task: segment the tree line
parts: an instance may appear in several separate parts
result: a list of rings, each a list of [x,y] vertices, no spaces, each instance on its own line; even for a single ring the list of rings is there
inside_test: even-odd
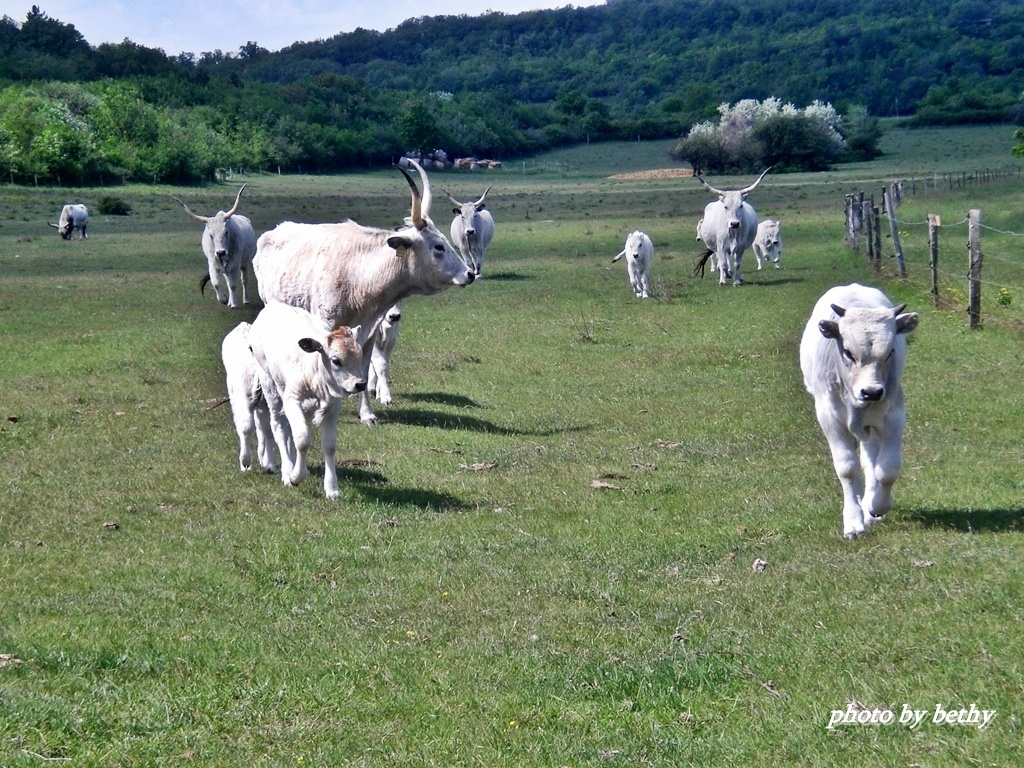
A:
[[[510,157],[585,141],[687,137],[694,127],[716,119],[723,105],[773,98],[802,110],[816,103],[832,105],[841,117],[840,132],[853,133],[870,155],[874,118],[892,116],[927,124],[1019,120],[1024,86],[1024,6],[989,0],[865,0],[857,5],[838,0],[610,0],[606,5],[524,13],[414,18],[387,32],[359,30],[269,53],[254,40],[235,52],[167,53],[131,42],[91,46],[70,22],[51,18],[34,5],[23,22],[0,19],[0,177],[15,183],[74,183],[131,180],[189,183],[210,179],[226,168],[327,172],[387,163],[407,150],[442,147],[452,156]],[[806,120],[794,126],[791,115],[759,128],[760,146],[773,152],[817,135]],[[826,165],[849,157],[841,152],[825,158]]]

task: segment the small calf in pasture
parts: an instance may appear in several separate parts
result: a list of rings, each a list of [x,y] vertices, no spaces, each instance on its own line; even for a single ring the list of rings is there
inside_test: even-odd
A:
[[[305,309],[333,327],[343,325],[363,327],[363,378],[368,380],[374,330],[387,309],[412,294],[436,294],[454,285],[464,286],[474,282],[475,272],[469,268],[429,217],[431,194],[428,176],[415,161],[409,161],[418,171],[424,186],[422,197],[411,175],[400,169],[412,192],[411,214],[397,231],[362,226],[352,221],[326,224],[283,223],[260,236],[254,264],[261,296],[265,301],[276,300]],[[376,421],[367,392],[360,395],[359,415],[361,422],[372,425]]]
[[[208,274],[201,279],[200,288],[202,293],[208,281],[213,284],[218,300],[232,308],[239,308],[239,292],[241,296],[241,303],[248,304],[252,288],[252,262],[256,252],[257,241],[250,219],[237,213],[241,195],[247,184],[243,184],[236,196],[233,207],[227,212],[221,211],[211,216],[201,216],[194,213],[177,197],[172,196],[185,210],[189,216],[205,225],[201,239],[201,244],[208,261]]]
[[[282,483],[296,486],[308,475],[307,460],[311,439],[308,417],[321,428],[321,443],[324,459],[324,490],[327,498],[338,498],[339,491],[336,466],[337,425],[344,397],[366,390],[366,380],[362,374],[362,350],[358,340],[360,328],[334,327],[304,310],[271,300],[255,319],[248,333],[252,353],[259,367],[260,384],[268,405],[272,431],[280,454]]]
[[[800,363],[806,389],[814,397],[817,419],[828,442],[836,472],[842,487],[844,537],[855,538],[892,507],[892,488],[901,470],[901,442],[906,419],[901,377],[906,355],[906,335],[918,327],[918,314],[904,312],[905,305],[894,306],[880,290],[856,284],[831,288],[818,300],[805,327],[800,347]]]
[[[371,363],[368,374],[368,384],[367,388],[370,396],[375,398],[384,405],[389,405],[393,400],[390,389],[390,363],[392,354],[397,341],[402,313],[401,302],[397,302],[386,311],[374,335],[374,340],[371,356]]]
[[[776,269],[779,269],[782,250],[781,229],[781,222],[774,219],[764,219],[758,223],[756,234],[752,247],[757,261],[757,269],[762,270],[762,262],[772,261]]]
[[[242,472],[250,471],[253,463],[249,440],[255,431],[257,445],[257,457],[261,468],[268,473],[276,473],[273,449],[274,439],[271,428],[269,409],[260,384],[259,369],[250,347],[248,336],[250,324],[244,321],[231,331],[222,342],[222,359],[226,376],[226,382],[233,420],[239,441],[239,467]]]
[[[89,220],[88,208],[83,204],[78,203],[64,205],[60,214],[58,224],[47,222],[49,226],[56,228],[63,239],[72,240],[75,229],[79,231],[82,239],[87,239],[87,228]]]
[[[446,192],[447,196],[454,206],[453,211],[455,215],[450,227],[451,239],[469,268],[473,270],[477,277],[482,276],[483,264],[486,250],[494,236],[495,228],[493,218],[484,201],[493,185],[488,187],[478,200],[471,202],[460,202]]]
[[[654,254],[654,247],[651,238],[645,233],[641,231],[633,231],[627,237],[624,249],[612,259],[613,263],[625,257],[627,262],[627,270],[630,282],[636,296],[640,298],[651,298],[650,279],[650,271]]]

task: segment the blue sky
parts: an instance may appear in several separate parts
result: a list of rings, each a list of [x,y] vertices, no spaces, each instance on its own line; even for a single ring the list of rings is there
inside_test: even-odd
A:
[[[26,0],[18,6],[11,0],[3,0],[1,13],[20,23],[25,19],[33,4],[50,17],[75,26],[91,45],[128,39],[144,46],[163,49],[169,56],[188,51],[199,55],[208,51],[234,52],[251,40],[273,52],[297,41],[310,42],[359,28],[387,30],[410,18],[441,15],[482,15],[490,11],[512,14],[543,8],[579,7],[601,4],[598,0],[459,0],[260,0]]]

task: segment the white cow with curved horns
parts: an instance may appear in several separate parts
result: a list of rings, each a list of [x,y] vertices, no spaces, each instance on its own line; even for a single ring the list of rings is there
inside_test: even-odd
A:
[[[411,175],[400,169],[412,191],[411,215],[405,219],[405,226],[395,230],[365,227],[350,220],[341,223],[307,224],[285,222],[260,236],[254,262],[260,293],[264,301],[276,300],[305,309],[334,327],[345,325],[362,327],[363,375],[367,379],[375,330],[388,308],[412,294],[435,294],[453,286],[466,286],[475,280],[475,272],[469,268],[429,217],[431,195],[429,179],[419,163],[409,161],[418,171],[423,184],[422,197]],[[377,421],[365,391],[360,394],[359,416],[363,423],[371,424]]]
[[[89,221],[88,209],[83,203],[65,204],[61,211],[58,224],[48,222],[49,226],[56,228],[63,239],[72,240],[75,229],[81,232],[81,239],[87,239],[87,228]]]
[[[845,538],[855,538],[892,507],[892,487],[901,470],[901,442],[906,419],[901,377],[906,355],[906,335],[918,327],[918,314],[904,312],[905,303],[895,307],[882,291],[855,283],[830,289],[818,300],[805,327],[800,347],[800,363],[806,389],[814,397],[817,419],[827,439],[843,492],[843,525]]]
[[[252,262],[256,252],[256,237],[250,221],[246,216],[237,213],[241,195],[247,184],[243,184],[236,196],[233,207],[228,211],[221,211],[211,216],[201,216],[194,213],[179,198],[172,196],[185,210],[189,216],[205,225],[201,240],[201,244],[208,261],[208,274],[203,277],[200,283],[201,293],[207,282],[212,282],[219,302],[233,308],[240,307],[239,296],[241,292],[241,303],[248,304],[252,288],[251,284]]]
[[[708,257],[717,256],[719,275],[719,284],[724,285],[731,274],[734,285],[742,285],[741,264],[744,251],[752,245],[756,234],[758,221],[755,210],[747,200],[748,194],[755,189],[771,168],[766,168],[753,184],[740,190],[721,190],[711,186],[699,174],[694,177],[719,198],[706,206],[703,218],[698,226],[697,238],[705,243],[707,248],[698,267],[699,270]]]
[[[471,202],[460,202],[445,190],[445,193],[454,206],[453,211],[455,217],[451,223],[450,232],[453,244],[456,246],[469,267],[475,270],[476,276],[481,276],[486,250],[494,236],[495,228],[492,215],[485,205],[486,194],[494,187],[490,185],[478,200]]]

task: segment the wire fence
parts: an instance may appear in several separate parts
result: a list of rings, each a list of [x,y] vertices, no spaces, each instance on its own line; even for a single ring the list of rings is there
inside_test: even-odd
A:
[[[951,221],[935,214],[928,214],[922,219],[905,219],[896,215],[905,195],[930,190],[974,185],[1006,178],[1020,178],[1019,168],[975,174],[937,174],[926,182],[922,178],[896,181],[881,191],[879,204],[863,193],[846,196],[846,241],[856,252],[863,252],[881,277],[909,282],[931,293],[936,308],[966,313],[969,327],[978,328],[987,324],[1010,327],[1024,333],[1024,232],[985,225],[981,209],[968,209],[959,220]]]

